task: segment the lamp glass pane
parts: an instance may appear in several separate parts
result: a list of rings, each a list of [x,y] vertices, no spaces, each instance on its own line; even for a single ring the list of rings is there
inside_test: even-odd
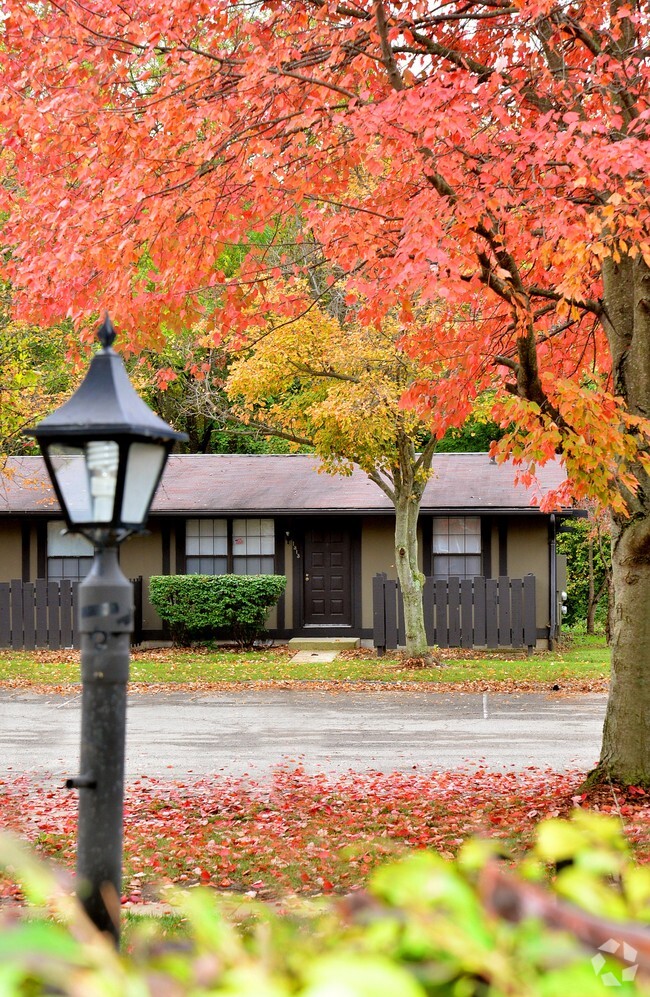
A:
[[[146,519],[166,456],[166,448],[158,444],[135,442],[129,448],[122,504],[121,522],[129,525],[143,524]]]
[[[47,451],[55,478],[67,511],[67,516],[72,523],[87,523],[92,521],[92,509],[90,491],[83,449],[56,443],[47,444]]]

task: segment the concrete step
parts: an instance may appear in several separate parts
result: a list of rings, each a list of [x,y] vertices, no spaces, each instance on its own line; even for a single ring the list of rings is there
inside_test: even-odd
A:
[[[296,637],[289,640],[288,645],[291,650],[300,651],[339,651],[359,648],[360,644],[359,638],[351,637],[316,637],[312,638],[300,637]]]

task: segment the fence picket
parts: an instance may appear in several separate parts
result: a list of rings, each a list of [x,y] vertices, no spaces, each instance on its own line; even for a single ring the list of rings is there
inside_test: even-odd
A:
[[[486,647],[495,649],[498,645],[498,621],[497,617],[498,609],[498,584],[496,579],[486,579],[485,594],[486,592]]]
[[[511,622],[512,628],[512,647],[523,647],[523,583],[521,579],[511,579],[511,604],[512,618]]]
[[[474,646],[486,646],[486,606],[485,585],[486,579],[483,577],[477,577],[473,579],[474,599]]]
[[[461,621],[461,628],[460,643],[462,647],[472,647],[474,642],[473,637],[473,591],[474,587],[472,579],[462,579],[460,585]]]
[[[448,617],[449,625],[448,638],[450,647],[460,646],[460,579],[456,577],[450,577],[448,584]]]
[[[398,645],[397,622],[397,611],[396,607],[397,597],[397,582],[393,580],[387,579],[384,584],[385,598],[385,606],[386,648],[395,649]]]
[[[21,649],[24,645],[23,614],[23,584],[21,580],[13,579],[10,583],[11,615],[11,625],[12,647]]]
[[[47,585],[48,617],[48,645],[50,649],[57,650],[61,648],[61,634],[60,593],[59,582],[49,581]]]
[[[433,579],[430,577],[426,577],[423,588],[423,607],[427,640],[430,647],[436,643],[434,612],[434,594]]]
[[[5,648],[11,647],[11,631],[10,608],[10,587],[9,583],[0,583],[0,647]]]
[[[498,642],[500,646],[511,646],[512,635],[511,630],[510,584],[510,578],[501,575],[498,579]]]
[[[535,648],[537,639],[536,624],[535,580],[534,575],[526,575],[523,580],[524,602],[524,644],[530,649]]]
[[[47,599],[47,582],[44,578],[36,579],[34,584],[35,588],[36,633],[36,646],[40,648],[48,647]]]
[[[384,589],[386,577],[385,573],[378,574],[373,577],[373,639],[379,655],[381,656],[385,653],[386,647],[385,604],[385,591]]]
[[[449,647],[449,642],[447,619],[447,610],[448,592],[447,579],[437,578],[434,581],[435,625],[436,638],[435,643],[440,647]]]
[[[33,583],[23,583],[23,618],[24,648],[27,650],[32,650],[36,647],[35,634],[35,617],[34,612],[35,608],[34,601],[34,587]]]
[[[70,581],[64,579],[59,582],[60,598],[59,596],[60,616],[60,624],[61,644],[63,648],[72,648],[72,586]]]

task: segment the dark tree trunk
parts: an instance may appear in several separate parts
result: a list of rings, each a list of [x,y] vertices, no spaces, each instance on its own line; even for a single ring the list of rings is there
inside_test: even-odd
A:
[[[624,493],[630,516],[614,515],[612,534],[612,570],[611,643],[612,673],[600,763],[595,775],[629,784],[650,786],[650,478],[640,465],[635,469],[641,485],[636,495]],[[616,393],[624,398],[631,414],[650,417],[650,269],[642,259],[623,258],[619,264],[609,259],[603,269],[606,316],[605,325],[612,353]]]

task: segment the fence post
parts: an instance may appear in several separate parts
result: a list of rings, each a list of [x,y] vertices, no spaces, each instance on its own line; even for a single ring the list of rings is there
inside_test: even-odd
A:
[[[536,628],[536,599],[535,576],[530,574],[523,577],[524,607],[524,643],[527,647],[529,656],[536,646],[537,635]]]
[[[24,642],[23,596],[23,581],[18,579],[13,579],[10,583],[11,617],[11,630],[12,648],[17,649],[22,649]]]
[[[133,586],[134,602],[134,627],[131,642],[133,644],[140,644],[142,641],[143,617],[143,577],[141,576],[130,580]]]
[[[385,581],[387,577],[385,573],[378,573],[373,578],[372,584],[373,598],[373,643],[376,649],[379,657],[384,656],[386,651],[385,603]]]

